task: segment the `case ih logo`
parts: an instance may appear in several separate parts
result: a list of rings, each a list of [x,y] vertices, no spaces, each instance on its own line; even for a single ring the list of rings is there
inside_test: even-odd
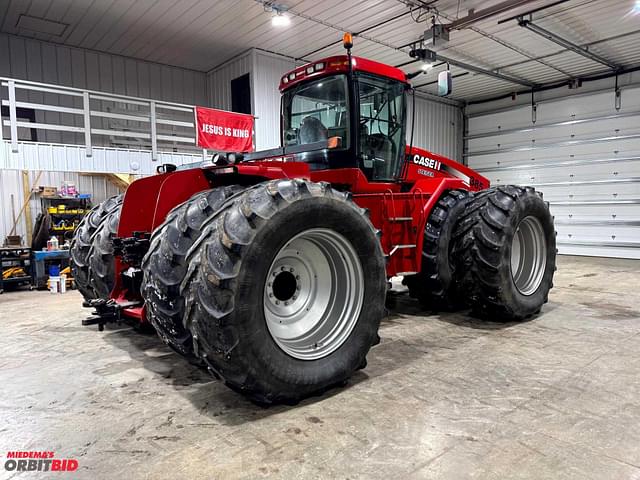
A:
[[[418,165],[436,170],[440,170],[441,162],[431,158],[424,157],[417,154],[413,156],[413,162]]]
[[[7,452],[7,459],[4,464],[5,471],[16,472],[36,471],[41,472],[56,471],[63,472],[72,472],[78,470],[78,461],[75,459],[55,459],[55,452],[47,451],[11,451]]]

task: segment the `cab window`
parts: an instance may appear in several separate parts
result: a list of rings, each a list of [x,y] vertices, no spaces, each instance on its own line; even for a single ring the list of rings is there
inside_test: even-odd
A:
[[[288,146],[309,144],[324,141],[336,136],[340,137],[340,145],[344,148],[348,148],[348,128],[349,124],[347,84],[346,75],[337,75],[303,83],[284,93],[283,100],[283,145]]]
[[[360,109],[359,114],[359,137],[360,159],[364,173],[370,180],[379,181],[393,180],[397,173],[400,165],[400,161],[404,153],[405,144],[403,124],[405,111],[404,90],[404,85],[399,82],[360,74],[358,78],[358,88]]]

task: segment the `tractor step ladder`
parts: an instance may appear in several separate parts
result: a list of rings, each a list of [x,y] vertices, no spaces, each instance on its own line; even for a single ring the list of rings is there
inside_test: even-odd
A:
[[[389,256],[392,256],[397,250],[404,249],[409,249],[416,248],[417,245],[413,244],[403,244],[399,245],[394,245],[391,250],[389,254]]]
[[[413,217],[409,216],[398,216],[397,214],[392,192],[388,191],[383,193],[383,200],[385,205],[391,205],[393,210],[391,215],[386,214],[386,208],[383,212],[383,215],[386,221],[395,223],[398,222],[413,222]],[[389,258],[395,254],[399,250],[416,248],[416,244],[397,244],[391,246],[391,250],[389,252],[386,256]],[[387,194],[389,197],[390,201],[387,201]]]

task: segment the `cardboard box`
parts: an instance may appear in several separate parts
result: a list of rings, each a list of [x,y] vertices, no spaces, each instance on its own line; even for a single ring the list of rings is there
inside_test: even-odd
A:
[[[57,188],[55,187],[44,186],[43,188],[42,186],[42,196],[48,197],[57,196]]]

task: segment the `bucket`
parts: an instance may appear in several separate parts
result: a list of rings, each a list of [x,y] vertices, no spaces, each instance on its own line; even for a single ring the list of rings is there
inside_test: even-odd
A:
[[[49,289],[50,293],[56,294],[59,293],[60,289],[60,277],[58,277],[50,276],[48,281]]]
[[[60,274],[60,266],[58,265],[50,265],[49,268],[49,276],[52,277],[58,277]]]

